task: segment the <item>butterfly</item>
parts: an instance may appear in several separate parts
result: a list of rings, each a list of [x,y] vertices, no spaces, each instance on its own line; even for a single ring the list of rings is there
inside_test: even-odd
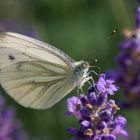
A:
[[[89,69],[89,63],[82,60],[77,62],[75,61],[62,51],[50,45],[40,41],[27,36],[16,33],[10,32],[0,32],[0,84],[11,97],[17,102],[23,106],[32,108],[37,109],[45,109],[51,107],[59,101],[76,87],[81,88],[84,84],[87,81],[91,78],[88,73]]]

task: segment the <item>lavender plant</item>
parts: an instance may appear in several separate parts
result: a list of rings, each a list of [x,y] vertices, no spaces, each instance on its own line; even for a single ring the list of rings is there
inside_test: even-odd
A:
[[[116,70],[112,70],[112,71],[108,73],[108,76],[113,78],[115,79],[117,84],[121,85],[122,89],[123,89],[127,99],[127,105],[129,105],[129,107],[138,108],[140,107],[140,101],[139,103],[140,97],[140,7],[137,8],[136,17],[136,28],[133,32],[128,30],[124,30],[125,39],[119,44],[119,49],[120,49],[119,53],[116,58],[116,62],[117,66]]]
[[[77,120],[79,124],[79,128],[69,128],[68,127],[67,132],[73,135],[73,138],[70,140],[116,140],[118,135],[122,135],[127,136],[127,132],[124,128],[126,124],[126,119],[122,116],[118,116],[116,117],[114,116],[119,108],[115,102],[115,100],[110,99],[109,101],[108,99],[108,95],[114,95],[118,88],[114,85],[114,81],[113,80],[105,79],[105,74],[101,74],[98,80],[94,85],[89,88],[86,95],[81,94],[80,97],[73,96],[67,100],[67,107],[68,111],[65,113],[69,116],[74,116]]]
[[[13,32],[20,33],[31,37],[38,38],[36,39],[40,38],[35,28],[33,27],[26,26],[20,23],[15,22],[11,20],[2,20],[4,21],[0,21],[0,31],[9,32]]]
[[[15,118],[15,113],[14,109],[5,107],[5,101],[3,97],[2,96],[1,94],[0,96],[0,140],[27,140],[27,136],[23,130],[22,131],[22,126],[20,121]]]

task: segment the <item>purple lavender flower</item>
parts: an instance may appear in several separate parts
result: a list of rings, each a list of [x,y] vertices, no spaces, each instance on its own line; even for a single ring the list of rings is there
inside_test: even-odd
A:
[[[136,28],[139,29],[140,27],[140,7],[137,8],[136,19]]]
[[[110,93],[108,94],[113,95],[115,91],[119,90],[118,89],[114,84],[113,86],[114,80],[105,80],[105,74],[101,74],[98,81],[96,85],[98,90],[99,90],[100,93],[105,94]]]
[[[22,129],[22,126],[20,121],[15,119],[15,113],[14,109],[10,108],[5,108],[5,103],[4,99],[0,94],[0,140],[27,140],[27,137],[25,133]]]
[[[140,7],[137,8],[136,17],[136,30],[133,32],[127,30],[124,32],[125,38],[119,45],[120,51],[116,59],[117,66],[116,70],[112,71],[110,76],[111,77],[115,79],[116,83],[122,87],[127,98],[127,102],[125,104],[130,107],[134,107],[139,108],[140,106],[139,99],[140,101]],[[114,76],[115,75],[117,76]]]
[[[120,116],[119,116],[115,118],[114,123],[114,131],[113,129],[112,134],[119,135],[117,134],[121,134],[125,136],[129,136],[128,135],[126,130],[124,130],[124,126],[125,126],[127,121],[126,120],[124,117]]]
[[[115,91],[117,91],[118,88],[114,85],[114,81],[107,79],[105,81],[105,74],[101,74],[98,81],[92,86],[88,89],[88,91],[86,95],[81,94],[80,97],[72,97],[67,100],[67,107],[68,109],[67,114],[73,115],[78,120],[79,124],[79,128],[69,128],[68,127],[67,132],[73,135],[73,136],[72,140],[116,140],[118,135],[122,135],[127,136],[127,131],[125,130],[126,120],[124,117],[120,116],[115,117],[114,115],[119,109],[114,100],[108,100],[108,96],[109,94],[113,95]]]
[[[25,34],[25,35],[39,39],[41,38],[39,37],[37,31],[36,33],[36,29],[32,27],[32,28],[19,23],[13,22],[15,21],[7,20],[2,20],[4,21],[0,21],[0,31],[4,31],[7,32],[5,31],[16,32],[21,34]]]
[[[77,109],[79,105],[80,107],[81,103],[81,102],[77,97],[73,96],[73,97],[68,99],[67,102],[67,106],[68,104],[67,109],[68,107],[68,112],[66,112],[66,115],[72,115],[76,117],[78,119],[80,119],[81,115],[79,110]]]

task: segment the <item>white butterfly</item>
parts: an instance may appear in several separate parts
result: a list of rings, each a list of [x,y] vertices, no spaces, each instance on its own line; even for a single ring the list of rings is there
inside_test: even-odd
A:
[[[87,81],[91,78],[88,76],[89,64],[83,61],[76,62],[63,52],[56,48],[50,45],[29,37],[15,33],[9,32],[0,32],[0,84],[6,91],[10,96],[20,104],[26,107],[41,109],[49,108],[56,103],[76,87],[82,87],[86,81]]]

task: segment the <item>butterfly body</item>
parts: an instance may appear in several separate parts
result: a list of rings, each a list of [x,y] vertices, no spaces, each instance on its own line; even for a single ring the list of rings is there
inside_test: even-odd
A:
[[[59,101],[66,95],[76,87],[81,88],[84,84],[89,78],[87,73],[89,68],[89,63],[82,61],[76,62],[72,59],[66,54],[58,49],[50,45],[32,38],[22,35],[16,33],[6,32],[1,32],[0,35],[0,84],[11,97],[20,104],[27,107],[38,109],[43,109],[48,108],[52,106]]]
[[[75,65],[73,72],[73,76],[74,82],[75,82],[77,87],[81,88],[87,80],[89,78],[87,72],[88,74],[89,68],[89,63],[84,61],[79,61],[81,62],[76,62]]]

